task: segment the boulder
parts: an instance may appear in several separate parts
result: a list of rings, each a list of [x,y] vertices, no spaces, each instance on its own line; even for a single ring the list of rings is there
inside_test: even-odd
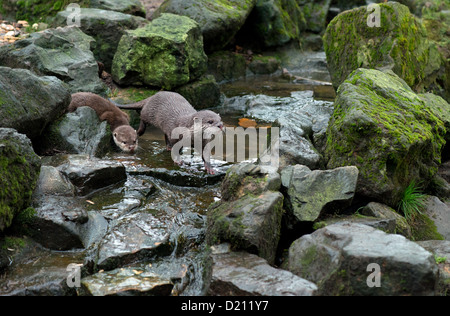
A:
[[[293,0],[257,0],[255,7],[246,22],[241,31],[239,32],[238,37],[248,42],[257,47],[271,47],[282,46],[292,40],[299,40],[301,36],[301,31],[304,27],[306,23],[299,1]]]
[[[117,83],[127,85],[145,85],[173,89],[196,79],[203,75],[206,70],[207,57],[203,49],[203,40],[199,25],[193,20],[187,17],[170,14],[164,14],[144,27],[131,31],[127,31],[120,41],[113,61],[112,74],[113,78]]]
[[[371,202],[361,209],[360,214],[377,218],[381,219],[394,220],[395,222],[395,233],[402,235],[409,239],[412,239],[412,233],[411,228],[406,219],[395,211],[395,210],[384,204],[379,203],[375,202]]]
[[[103,63],[106,71],[111,72],[112,62],[120,40],[126,30],[132,30],[143,26],[149,22],[146,19],[128,14],[113,11],[91,8],[81,8],[79,13],[80,25],[80,29],[86,34],[92,37],[96,41],[91,46],[96,60]],[[56,15],[54,24],[57,26],[62,26],[66,25],[69,15],[74,14],[70,11],[61,11]]]
[[[435,44],[428,40],[426,30],[421,21],[409,12],[407,7],[395,2],[378,4],[380,15],[380,27],[370,27],[367,22],[370,14],[366,6],[343,12],[329,23],[324,38],[324,43],[327,60],[334,88],[336,88],[355,70],[359,68],[378,69],[376,68],[390,69],[404,80],[410,87],[419,92],[436,84],[436,79],[440,72],[444,71],[443,59]]]
[[[77,296],[76,287],[69,287],[67,282],[69,278],[70,271],[67,266],[71,263],[80,265],[83,261],[83,252],[78,251],[72,252],[57,252],[45,249],[28,238],[24,240],[25,245],[18,253],[14,253],[14,260],[10,261],[5,277],[0,278],[0,296]]]
[[[205,51],[209,53],[223,49],[234,37],[237,32],[244,24],[247,18],[255,5],[256,0],[166,0],[154,14],[154,17],[158,17],[163,13],[171,13],[188,17],[196,21],[201,27],[205,45]]]
[[[232,52],[222,51],[218,51],[208,56],[208,73],[214,76],[217,82],[220,83],[232,81],[240,79],[246,77],[246,67],[247,67],[245,58],[241,55]]]
[[[160,276],[152,272],[143,270],[139,267],[127,267],[99,273],[86,277],[81,280],[81,288],[79,291],[81,296],[169,296],[174,286],[173,282],[169,279]]]
[[[99,269],[112,270],[125,265],[138,262],[143,260],[147,260],[156,256],[166,256],[172,253],[173,247],[170,241],[170,229],[172,222],[169,220],[153,214],[147,211],[137,211],[126,214],[118,218],[98,245],[98,249],[86,259],[86,265],[91,266],[93,265]]]
[[[255,255],[244,252],[230,252],[226,253],[212,253],[213,262],[212,269],[212,276],[207,294],[213,296],[308,296],[312,296],[316,293],[317,289],[316,285],[289,272],[281,269],[277,269],[269,265],[267,261]]]
[[[84,196],[95,191],[120,182],[127,180],[126,170],[122,163],[108,160],[102,160],[90,157],[86,155],[69,155],[66,162],[58,167],[58,170],[72,182],[76,186],[78,195]]]
[[[417,242],[420,246],[434,254],[435,260],[438,265],[439,269],[439,279],[436,291],[437,295],[444,296],[449,296],[450,290],[450,241],[428,240],[430,241],[425,241]]]
[[[38,180],[41,166],[40,158],[35,154],[30,140],[25,135],[17,133],[14,129],[4,128],[0,128],[0,224],[0,232],[9,227],[15,216],[29,207],[31,202],[33,191]]]
[[[445,129],[443,121],[434,115],[428,104],[415,94],[405,82],[391,71],[383,72],[367,69],[358,69],[340,86],[335,104],[335,109],[328,128],[325,154],[328,161],[327,165],[329,169],[350,165],[357,166],[360,172],[357,189],[358,193],[396,208],[402,193],[411,182],[421,183],[426,187],[436,173],[441,159],[441,153],[444,143]]]
[[[416,244],[399,235],[391,235],[365,225],[347,223],[343,222],[320,229],[309,235],[304,236],[294,242],[289,249],[288,270],[318,285],[318,295],[359,295],[363,296],[372,295],[376,296],[393,295],[434,295],[436,282],[438,277],[438,269],[432,254]]]
[[[0,127],[6,127],[13,128],[33,139],[41,135],[46,126],[54,120],[60,117],[66,110],[71,100],[70,94],[63,82],[55,77],[39,77],[28,70],[22,69],[13,69],[5,67],[0,67]]]
[[[146,16],[146,12],[140,0],[90,0],[90,7],[100,9],[119,12],[139,16],[145,18]]]
[[[45,153],[57,151],[72,154],[85,154],[97,157],[102,157],[106,152],[111,151],[113,141],[111,132],[107,122],[100,122],[99,118],[94,110],[88,107],[81,107],[74,112],[66,114],[60,119],[49,125],[39,140],[39,148],[41,152]]]
[[[437,232],[446,240],[450,241],[450,205],[443,202],[438,198],[434,196],[429,196],[425,201],[425,206],[424,213],[433,221],[436,226]]]
[[[287,199],[286,204],[299,222],[313,222],[327,214],[339,212],[350,206],[353,200],[356,188],[358,177],[358,169],[353,166],[339,168],[331,170],[317,170],[311,171],[308,167],[301,165],[291,166],[282,170],[283,184],[287,190]]]
[[[259,166],[251,164],[239,164],[230,168],[222,185],[222,200],[211,205],[208,211],[206,234],[206,240],[209,245],[219,244],[223,242],[230,242],[233,249],[244,250],[259,255],[273,265],[280,235],[283,200],[283,195],[278,191],[281,181],[278,173],[262,174]]]
[[[303,15],[305,20],[305,24],[303,29],[307,31],[311,31],[315,33],[321,33],[326,28],[327,24],[327,18],[331,2],[331,0],[322,0],[318,1],[300,1],[300,10]]]
[[[28,69],[41,76],[55,76],[68,84],[71,93],[84,91],[99,94],[105,93],[106,87],[98,76],[98,65],[90,48],[93,38],[83,33],[80,29],[75,26],[69,26],[62,28],[50,29],[40,32],[32,33],[29,38],[16,42],[13,44],[0,47],[0,64],[7,67]]]
[[[176,89],[176,92],[180,94],[187,99],[190,104],[196,109],[199,110],[211,108],[220,106],[221,102],[221,92],[220,88],[215,79],[213,75],[206,75],[193,82],[187,84]]]
[[[28,235],[45,247],[51,249],[60,251],[67,250],[87,248],[102,238],[106,232],[108,225],[107,221],[99,214],[95,212],[88,212],[84,201],[75,197],[76,193],[76,188],[65,175],[60,172],[56,167],[48,166],[42,166],[38,183],[33,195],[33,206],[35,210],[34,216],[25,224]]]

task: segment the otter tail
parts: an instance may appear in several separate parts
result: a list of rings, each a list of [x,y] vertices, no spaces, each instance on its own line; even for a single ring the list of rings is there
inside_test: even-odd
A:
[[[131,104],[127,104],[125,105],[119,104],[110,99],[108,99],[108,100],[119,108],[121,109],[130,110],[138,110],[138,111],[142,110],[142,109],[145,104],[146,100],[143,100],[139,102]]]

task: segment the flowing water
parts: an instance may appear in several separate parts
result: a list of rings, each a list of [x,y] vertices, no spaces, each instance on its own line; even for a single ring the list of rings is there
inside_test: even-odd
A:
[[[146,218],[146,221],[135,223],[144,234],[155,234],[155,229],[168,240],[169,252],[161,256],[133,262],[133,269],[165,275],[177,284],[171,294],[194,295],[203,294],[206,258],[204,240],[204,232],[208,205],[220,199],[220,183],[224,174],[231,164],[225,161],[236,158],[224,156],[213,161],[213,166],[217,171],[217,175],[206,175],[201,158],[186,152],[183,158],[184,164],[180,166],[173,163],[170,153],[166,151],[164,136],[158,129],[150,128],[139,140],[139,151],[135,154],[112,153],[105,158],[122,162],[126,167],[128,180],[95,193],[83,198],[89,201],[88,212],[94,212],[104,217],[109,224],[108,233],[119,235],[114,226],[125,218],[134,219]],[[266,129],[275,124],[287,124],[294,116],[298,135],[311,140],[314,134],[325,130],[333,108],[331,102],[335,94],[330,85],[320,83],[330,81],[325,65],[325,57],[323,53],[312,53],[306,54],[288,50],[278,53],[283,61],[283,67],[287,68],[291,76],[287,79],[281,73],[271,76],[257,76],[220,86],[225,97],[222,107],[211,109],[221,114],[225,125],[230,128],[239,127],[253,127]],[[11,266],[0,279],[0,294],[22,293],[20,289],[35,287],[42,279],[34,276],[50,273],[50,266],[58,270],[60,279],[65,275],[68,262],[83,262],[84,251],[57,253],[49,251],[32,244],[29,257],[23,255],[12,258]],[[126,239],[113,239],[111,245],[126,242]],[[244,157],[252,161],[258,157]],[[306,81],[301,78],[309,78],[316,81]],[[16,292],[4,290],[14,288]],[[108,235],[105,240],[111,241]],[[140,217],[143,213],[147,217]]]

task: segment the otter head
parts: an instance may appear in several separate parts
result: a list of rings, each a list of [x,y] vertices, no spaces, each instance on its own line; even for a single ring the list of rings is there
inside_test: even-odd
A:
[[[202,124],[202,129],[205,130],[205,129],[215,127],[221,129],[219,130],[223,130],[223,123],[221,117],[216,113],[209,110],[204,110],[196,113],[192,116],[191,126],[193,126],[195,121],[196,120],[200,120]]]
[[[113,136],[115,144],[124,152],[130,153],[134,153],[137,149],[138,145],[138,137],[137,132],[130,126],[124,125],[117,128],[113,131]]]

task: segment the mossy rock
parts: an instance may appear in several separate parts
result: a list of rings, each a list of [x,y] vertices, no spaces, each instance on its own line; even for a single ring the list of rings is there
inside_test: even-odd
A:
[[[404,80],[412,88],[417,92],[427,91],[435,85],[439,85],[439,78],[444,74],[444,60],[435,43],[429,40],[426,29],[420,20],[410,13],[409,8],[396,2],[380,3],[380,27],[369,27],[367,22],[370,13],[365,6],[363,7],[343,12],[331,21],[328,26],[324,38],[324,44],[328,65],[332,79],[333,85],[336,88],[346,79],[351,72],[359,68],[378,69],[390,69]]]
[[[301,36],[301,30],[307,24],[300,6],[296,0],[258,0],[246,23],[238,35],[240,40],[247,43],[252,43],[252,46],[260,48],[281,46],[292,40],[299,40]]]
[[[102,62],[105,66],[106,71],[110,72],[114,56],[121,38],[126,30],[132,30],[143,26],[149,22],[146,19],[119,12],[105,10],[92,8],[81,8],[79,13],[80,23],[80,29],[86,34],[93,37],[96,42],[91,45],[92,51],[97,61]],[[57,26],[63,26],[67,25],[67,20],[72,13],[71,11],[61,11],[56,15],[54,23]]]
[[[441,162],[441,152],[445,142],[446,129],[442,120],[434,114],[427,103],[411,90],[405,82],[391,71],[385,73],[377,70],[358,69],[340,86],[335,105],[335,109],[328,128],[325,154],[328,160],[328,169],[351,165],[357,166],[360,172],[357,188],[358,193],[382,202],[392,207],[396,208],[401,194],[412,181],[426,185],[433,179]]]
[[[196,21],[201,27],[205,45],[205,50],[209,53],[223,49],[232,39],[245,22],[250,13],[255,6],[256,0],[166,0],[154,14],[153,17],[158,17],[164,13],[170,13],[188,17]]]
[[[14,129],[0,128],[0,232],[10,226],[15,216],[29,207],[34,188],[38,179],[41,165],[40,159],[34,152],[30,141],[25,135],[17,133]]]
[[[117,83],[127,85],[145,85],[164,88],[170,90],[185,84],[200,77],[206,70],[207,57],[203,48],[203,39],[199,25],[193,20],[187,17],[170,14],[164,14],[144,27],[131,31],[127,31],[120,41],[118,48],[113,60],[112,73],[113,78]]]

